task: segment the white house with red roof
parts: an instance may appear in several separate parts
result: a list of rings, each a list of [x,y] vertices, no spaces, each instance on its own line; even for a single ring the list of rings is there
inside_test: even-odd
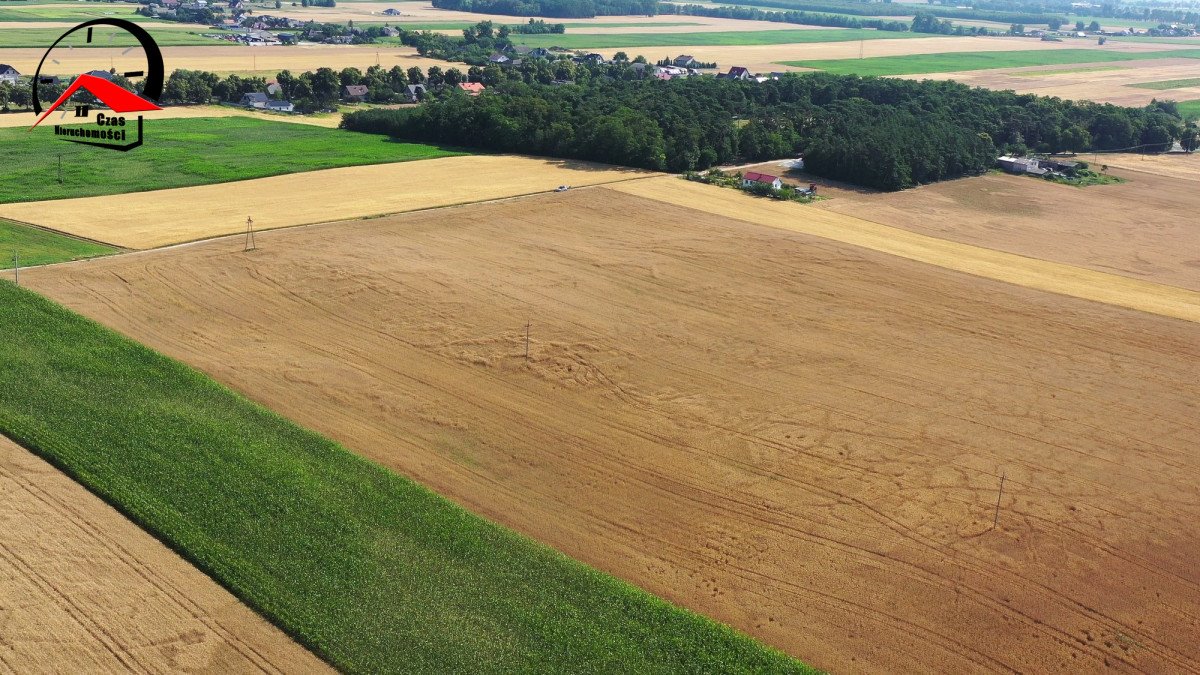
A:
[[[773,175],[756,172],[748,172],[743,174],[742,181],[743,187],[751,187],[755,185],[761,185],[770,187],[776,190],[782,189],[783,185],[781,179]]]

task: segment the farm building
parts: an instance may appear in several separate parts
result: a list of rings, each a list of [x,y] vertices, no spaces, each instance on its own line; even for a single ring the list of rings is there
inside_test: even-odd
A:
[[[342,96],[343,100],[360,102],[365,100],[369,93],[368,87],[364,85],[348,85],[343,88]]]
[[[425,85],[421,84],[410,85],[407,88],[405,95],[406,100],[410,103],[418,103],[424,98],[427,92]]]
[[[265,108],[270,100],[266,93],[259,92],[250,92],[243,95],[239,103],[241,106],[256,108]]]
[[[502,65],[509,63],[510,60],[508,56],[500,53],[495,53],[488,59],[492,63]]]
[[[10,65],[6,64],[0,64],[0,82],[5,82],[11,84],[16,84],[17,81],[20,74],[17,70]]]
[[[1014,174],[1020,174],[1043,175],[1049,171],[1041,167],[1038,160],[1033,158],[1020,158],[1008,156],[1002,156],[997,159],[998,166],[1006,172]]]
[[[742,183],[743,187],[752,187],[756,185],[768,186],[777,190],[783,187],[781,179],[773,175],[756,172],[748,172],[743,175]]]
[[[698,63],[695,58],[689,55],[681,55],[672,60],[672,65],[677,67],[688,68],[696,68]]]
[[[484,84],[468,82],[469,83],[459,83],[457,87],[472,96],[478,96],[485,88]]]
[[[277,100],[267,101],[266,108],[268,110],[278,112],[294,112],[294,104],[288,101]]]

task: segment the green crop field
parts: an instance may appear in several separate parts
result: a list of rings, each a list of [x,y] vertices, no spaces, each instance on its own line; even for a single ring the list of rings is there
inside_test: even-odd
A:
[[[380,25],[387,24],[397,28],[409,30],[459,30],[474,26],[477,22],[469,22],[457,21],[414,23],[389,20],[385,17],[379,19],[355,20],[355,26]],[[563,23],[568,31],[592,28],[641,27],[678,26],[691,26],[704,25],[694,22],[655,22],[611,23],[585,23],[564,21],[553,19],[546,19],[547,23]],[[521,23],[518,17],[514,17],[514,22],[506,25],[514,26]]]
[[[0,48],[31,48],[46,49],[58,39],[67,28],[4,28],[0,33]],[[212,46],[229,45],[230,43],[204,37],[190,30],[181,30],[177,28],[151,28],[147,29],[159,46]],[[92,44],[85,43],[83,36],[72,42],[73,48],[93,48],[134,46],[138,43],[132,36],[114,27],[112,30],[96,30]]]
[[[739,31],[696,33],[663,33],[649,34],[643,33],[598,35],[578,34],[552,35],[512,35],[513,43],[535,47],[549,47],[556,46],[570,49],[631,48],[679,46],[718,46],[786,44],[939,37],[926,34],[903,32],[889,32],[870,29],[798,29],[792,30]]]
[[[1179,79],[1131,84],[1132,87],[1155,90],[1162,90],[1200,86],[1200,78],[1188,78],[1184,79]]]
[[[8,282],[0,281],[0,321],[6,332],[0,350],[0,432],[43,457],[129,516],[309,648],[345,672],[472,673],[560,672],[677,673],[737,672],[808,673],[809,668],[720,624],[681,609],[479,517],[428,490],[270,412],[191,369]]]
[[[80,22],[103,17],[116,17],[134,21],[156,22],[160,20],[142,16],[135,13],[135,7],[130,5],[98,4],[85,4],[81,3],[56,5],[52,7],[42,7],[40,0],[37,0],[37,6],[22,6],[18,4],[0,4],[0,21],[9,22],[36,22],[59,21]]]
[[[1059,49],[1055,50],[1025,50],[1006,52],[958,52],[870,58],[782,62],[786,65],[818,69],[836,74],[851,74],[880,76],[951,72],[1050,65],[1114,62],[1171,58],[1187,58],[1200,59],[1200,49],[1168,50],[1153,52],[1114,52],[1095,49]]]
[[[146,123],[145,145],[125,154],[56,139],[50,126],[56,119],[57,112],[30,134],[23,128],[0,129],[0,143],[5,149],[5,179],[0,185],[0,203],[101,195],[216,183],[345,166],[394,162],[450,156],[462,153],[422,144],[401,143],[375,136],[313,126],[238,117],[153,120]],[[57,180],[60,157],[63,179],[61,185]]]
[[[1177,103],[1177,108],[1180,115],[1185,119],[1195,119],[1200,118],[1200,100],[1190,100],[1188,101],[1182,101]]]
[[[33,227],[0,220],[0,269],[12,269],[14,261],[14,253],[18,254],[15,261],[22,267],[49,264],[113,253],[117,250],[111,247],[70,237]]]

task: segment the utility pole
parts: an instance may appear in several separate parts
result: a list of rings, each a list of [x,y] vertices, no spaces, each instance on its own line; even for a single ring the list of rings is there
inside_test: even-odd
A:
[[[247,227],[246,234],[246,238],[244,251],[249,251],[256,250],[252,218],[248,215],[246,223]]]
[[[14,279],[14,283],[19,286],[19,264],[18,251],[14,249],[13,257]]]
[[[995,510],[993,528],[995,530],[998,525],[999,510],[1003,492],[1003,489],[1006,477],[1006,473],[1001,475],[1002,476],[997,500]]]
[[[529,359],[530,332],[530,322],[527,321],[525,335],[525,360],[528,361]]]

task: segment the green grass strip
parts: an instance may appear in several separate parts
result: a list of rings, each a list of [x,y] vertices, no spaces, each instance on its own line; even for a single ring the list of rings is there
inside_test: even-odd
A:
[[[1200,78],[1188,78],[1184,79],[1180,79],[1133,84],[1128,85],[1132,87],[1155,90],[1165,90],[1170,89],[1200,86]]]
[[[0,432],[47,459],[176,550],[290,634],[341,669],[352,672],[503,673],[528,672],[619,673],[814,672],[805,666],[727,627],[670,604],[479,517],[403,477],[374,464],[228,390],[207,377],[12,283],[0,281],[0,321],[6,332],[0,350]]]
[[[556,35],[510,35],[514,43],[537,47],[549,47],[556,46],[570,49],[633,48],[663,46],[721,46],[813,43],[889,39],[927,38],[940,36],[919,33],[878,31],[871,29],[795,29],[789,30],[740,31],[689,33],[574,34]]]
[[[0,269],[12,269],[14,251],[21,267],[49,264],[108,254],[118,250],[111,247],[70,237],[0,219]]]
[[[53,135],[52,124],[61,120],[56,112],[42,126],[28,134],[25,128],[0,129],[0,144],[5,150],[5,180],[0,183],[0,203],[102,195],[216,183],[345,166],[385,163],[451,156],[463,153],[428,145],[396,142],[382,137],[314,126],[241,117],[150,120],[145,123],[145,145],[128,154],[64,141]],[[57,179],[60,156],[63,176],[61,185]]]
[[[1022,67],[1180,58],[1200,58],[1200,49],[1168,50],[1152,52],[1114,52],[1097,49],[1059,49],[1055,50],[1026,50],[1002,52],[956,52],[856,59],[816,60],[782,62],[786,65],[817,69],[836,74],[856,74],[866,76],[875,76],[954,72]]]
[[[1200,118],[1200,100],[1190,100],[1188,101],[1182,101],[1177,103],[1177,109],[1180,115],[1185,119],[1190,120]]]

